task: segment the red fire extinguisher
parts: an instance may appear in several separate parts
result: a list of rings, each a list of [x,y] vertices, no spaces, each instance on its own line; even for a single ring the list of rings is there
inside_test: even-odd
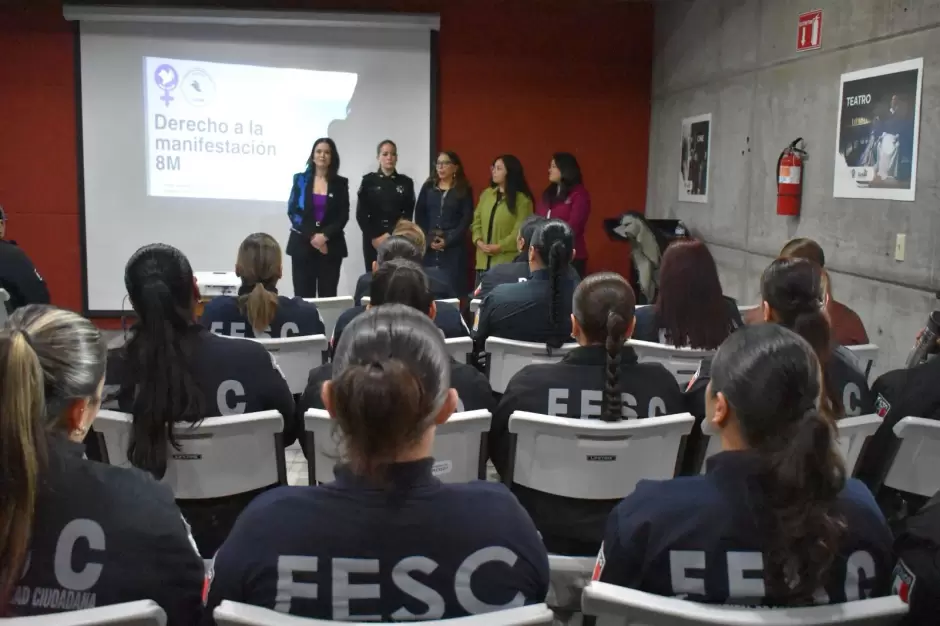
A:
[[[778,182],[777,214],[785,216],[796,216],[800,214],[802,191],[802,177],[803,161],[807,154],[806,151],[797,147],[804,139],[798,138],[780,153],[777,164]]]

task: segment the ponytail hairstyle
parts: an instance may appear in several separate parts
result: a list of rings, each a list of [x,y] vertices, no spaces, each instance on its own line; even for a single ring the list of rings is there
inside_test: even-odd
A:
[[[722,393],[758,468],[752,486],[762,505],[754,507],[766,542],[763,548],[766,595],[774,605],[792,606],[813,604],[814,593],[825,586],[846,526],[845,520],[833,510],[839,494],[845,485],[846,469],[836,449],[834,424],[819,412],[816,405],[820,390],[819,363],[813,347],[797,334],[777,324],[745,326],[730,336],[718,351],[712,363],[709,397]]]
[[[574,250],[574,234],[570,226],[565,222],[559,219],[550,219],[539,224],[532,237],[530,246],[541,267],[548,268],[550,281],[551,297],[549,304],[549,317],[553,326],[557,327],[561,321],[562,308],[560,283],[562,275],[572,261]]]
[[[151,244],[140,249],[129,259],[125,271],[125,285],[138,319],[132,328],[132,336],[125,346],[125,361],[130,371],[120,392],[132,397],[133,430],[127,458],[133,465],[149,472],[159,479],[165,475],[167,460],[167,444],[180,449],[172,428],[175,422],[199,423],[205,415],[206,401],[192,371],[193,343],[200,330],[194,322],[195,286],[192,269],[186,257],[177,249],[164,244]]]
[[[374,308],[385,304],[396,303],[406,305],[428,315],[434,300],[427,277],[422,267],[413,261],[402,258],[395,258],[381,265],[373,277],[370,289],[370,305]]]
[[[605,346],[607,355],[605,367],[605,385],[601,416],[602,420],[612,422],[622,419],[622,398],[620,386],[620,370],[622,350],[634,320],[636,300],[632,287],[621,275],[605,272],[591,275],[585,278],[575,291],[573,301],[573,314],[588,344],[600,344]]]
[[[242,282],[237,301],[238,309],[248,320],[255,334],[258,335],[265,332],[276,316],[278,307],[278,298],[275,286],[281,275],[282,263],[281,249],[277,241],[266,233],[255,233],[247,237],[240,245],[236,265],[236,272]]]
[[[821,367],[825,393],[822,394],[821,405],[822,411],[834,420],[844,416],[844,410],[839,392],[835,389],[828,371],[828,365],[832,352],[830,323],[825,313],[825,287],[821,268],[814,262],[801,258],[780,258],[771,263],[763,273],[761,281],[762,300],[769,305],[773,321],[792,330],[808,341],[815,351]]]
[[[0,599],[0,615],[6,615],[10,598],[25,562],[29,544],[41,474],[47,459],[47,432],[65,432],[68,426],[61,419],[72,400],[87,399],[96,404],[100,404],[99,387],[104,376],[106,357],[106,346],[98,330],[87,320],[72,312],[45,305],[30,305],[14,311],[6,328],[0,331],[0,486]]]
[[[442,334],[425,312],[400,304],[389,304],[373,308],[355,318],[342,335],[334,355],[332,380],[329,392],[345,454],[354,472],[383,483],[387,467],[395,461],[399,454],[420,441],[447,400],[450,387],[450,359]]]

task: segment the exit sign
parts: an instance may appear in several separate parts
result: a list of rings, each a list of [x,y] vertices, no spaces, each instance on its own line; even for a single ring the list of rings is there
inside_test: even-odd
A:
[[[821,48],[822,30],[823,12],[821,9],[804,13],[799,15],[798,24],[797,51],[815,50]]]

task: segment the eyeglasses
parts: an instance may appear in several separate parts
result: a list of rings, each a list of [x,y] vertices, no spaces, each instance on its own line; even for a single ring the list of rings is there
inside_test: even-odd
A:
[[[453,161],[439,161],[436,163],[436,167],[447,167],[445,166],[453,165]]]

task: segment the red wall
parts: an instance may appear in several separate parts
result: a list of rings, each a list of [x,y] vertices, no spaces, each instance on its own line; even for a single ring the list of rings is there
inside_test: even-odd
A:
[[[459,152],[475,189],[482,189],[488,180],[490,161],[500,153],[513,153],[523,161],[532,190],[539,194],[547,182],[547,168],[553,151],[570,151],[577,155],[594,202],[588,228],[589,270],[628,271],[627,246],[610,242],[602,230],[602,218],[645,207],[652,53],[652,9],[646,4],[592,0],[450,0],[444,3],[430,0],[282,0],[276,4],[284,9],[316,8],[344,10],[435,11],[441,14],[439,132],[441,148]],[[8,237],[16,239],[27,250],[47,280],[56,305],[80,310],[81,302],[76,135],[74,31],[61,17],[61,6],[54,0],[29,11],[0,10],[0,201],[9,213]],[[271,6],[246,0],[210,4],[236,7]],[[198,6],[198,0],[172,3]]]

